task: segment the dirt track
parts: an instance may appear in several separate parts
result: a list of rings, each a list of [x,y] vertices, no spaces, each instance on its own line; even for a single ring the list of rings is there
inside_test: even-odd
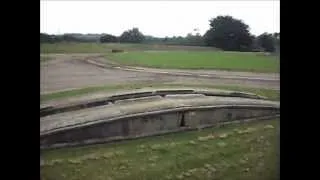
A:
[[[178,76],[174,75],[139,71],[133,71],[111,68],[103,68],[93,64],[88,63],[85,59],[99,59],[99,55],[95,54],[86,55],[74,54],[69,55],[54,55],[53,59],[46,62],[41,63],[41,81],[40,79],[41,94],[75,88],[82,88],[90,86],[96,86],[139,83],[176,83],[199,84],[226,85],[230,85],[256,87],[274,89],[279,89],[279,78],[277,74],[245,73],[227,73],[224,71],[210,71],[206,70],[205,74],[215,74],[220,76],[214,77],[202,77],[196,76],[204,73],[204,71],[187,71],[194,75],[188,76]],[[254,77],[270,79],[274,79],[270,81],[254,80]],[[238,79],[239,75],[244,77],[249,76],[253,79]],[[177,73],[175,72],[181,73],[181,70],[167,70],[170,72]],[[230,78],[225,79],[226,76]],[[233,75],[236,78],[232,78]],[[148,69],[152,71],[153,69]]]

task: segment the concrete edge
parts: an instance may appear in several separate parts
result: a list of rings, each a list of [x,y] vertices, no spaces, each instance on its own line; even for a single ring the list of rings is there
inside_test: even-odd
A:
[[[191,111],[207,110],[211,109],[226,108],[250,108],[257,109],[255,108],[264,109],[279,109],[280,111],[280,106],[275,106],[267,105],[269,106],[259,105],[215,105],[211,106],[207,106],[189,107],[180,107],[168,109],[165,109],[154,111],[140,113],[136,113],[114,117],[107,119],[97,119],[90,121],[85,122],[66,126],[57,128],[53,128],[53,129],[41,132],[40,133],[40,137],[43,136],[51,135],[63,131],[80,128],[84,127],[101,123],[117,121],[118,120],[122,120],[130,118],[134,118],[146,116],[163,114],[176,112]]]
[[[252,93],[249,93],[237,91],[216,92],[208,90],[198,90],[190,88],[191,89],[159,89],[161,88],[153,90],[129,93],[119,94],[110,95],[103,98],[97,98],[90,100],[85,100],[64,105],[50,106],[51,105],[42,107],[40,105],[40,117],[42,117],[53,114],[78,110],[86,108],[94,107],[99,106],[106,105],[110,103],[115,103],[116,101],[125,100],[145,97],[158,96],[164,97],[168,95],[187,94],[202,94],[206,96],[214,96],[231,97],[235,97],[255,99],[261,99],[266,100],[269,98]]]
[[[108,143],[117,142],[127,140],[132,140],[147,137],[161,135],[173,133],[176,133],[184,131],[190,131],[198,129],[203,129],[213,127],[217,127],[230,124],[235,124],[244,123],[261,120],[270,120],[276,118],[280,118],[280,114],[275,114],[277,115],[271,115],[267,116],[250,118],[246,119],[236,120],[228,122],[221,122],[217,124],[211,124],[205,125],[198,127],[186,127],[175,130],[169,130],[158,132],[146,134],[141,135],[137,136],[124,137],[120,136],[112,138],[102,138],[92,139],[81,142],[67,143],[55,144],[47,146],[40,146],[41,151],[42,150],[49,149],[57,149],[67,147],[74,147],[86,145],[91,145],[95,144]]]

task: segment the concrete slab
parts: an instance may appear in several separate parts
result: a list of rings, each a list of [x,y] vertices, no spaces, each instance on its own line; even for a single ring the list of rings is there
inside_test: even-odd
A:
[[[80,103],[85,103],[85,102],[97,100],[113,96],[116,96],[126,94],[140,93],[149,92],[153,92],[153,93],[157,92],[162,93],[172,91],[170,92],[179,91],[191,91],[199,93],[213,94],[211,95],[218,94],[227,95],[235,93],[235,91],[224,90],[220,89],[208,88],[189,88],[183,87],[161,88],[147,87],[145,88],[136,89],[130,90],[119,90],[115,91],[103,92],[92,93],[88,95],[85,95],[67,98],[62,99],[52,100],[44,102],[41,103],[40,108],[48,107],[53,106],[63,106]],[[251,94],[253,98],[255,95],[257,98],[257,95],[251,93],[247,93],[241,92],[242,94]]]
[[[163,98],[160,96],[151,96],[147,97],[135,98],[120,100],[116,101],[115,102],[114,104],[119,105],[126,104],[130,104],[128,103],[133,104],[145,102],[148,102],[153,101],[160,100]]]
[[[129,103],[125,103],[109,105],[101,106],[69,112],[51,115],[44,117],[40,118],[40,133],[44,133],[51,130],[64,127],[71,126],[88,123],[90,122],[107,121],[113,118],[134,114],[165,110],[184,107],[214,106],[231,105],[235,106],[240,105],[265,106],[280,107],[279,102],[275,102],[271,101],[243,98],[225,97],[204,97],[206,96],[189,99],[182,98],[180,99],[172,99],[168,98],[156,99],[144,102]]]
[[[175,95],[171,94],[173,95],[166,95],[165,97],[169,99],[186,99],[195,98],[206,97],[205,95],[201,94],[179,94]]]

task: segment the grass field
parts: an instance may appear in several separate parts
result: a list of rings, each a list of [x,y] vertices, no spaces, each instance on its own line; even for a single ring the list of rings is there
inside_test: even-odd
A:
[[[186,46],[164,45],[147,44],[109,43],[105,44],[95,43],[57,43],[53,44],[40,44],[40,53],[44,54],[55,53],[102,53],[107,54],[107,58],[126,65],[136,65],[149,67],[183,69],[211,69],[234,70],[260,72],[279,72],[279,57],[275,56],[267,56],[260,53],[230,52],[219,51],[215,48],[208,47]],[[121,49],[126,51],[126,53],[118,53],[116,54],[110,53],[112,49]]]
[[[242,71],[263,72],[279,72],[279,68],[280,64],[278,57],[264,55],[260,53],[240,52],[209,51],[196,52],[180,51],[171,51],[169,52],[132,52],[112,54],[108,54],[107,57],[108,59],[113,60],[122,64],[131,65],[135,65],[148,67],[163,68],[186,69],[211,69],[234,70]]]
[[[136,51],[157,50],[164,50],[168,51],[173,50],[188,50],[193,51],[191,50],[200,51],[208,51],[216,50],[216,48],[206,47],[188,46],[166,45],[143,44],[117,43],[108,43],[104,44],[96,43],[55,43],[53,44],[40,44],[40,53],[95,53],[107,53],[111,52],[112,49],[122,49],[126,51]]]
[[[175,179],[200,180],[212,179],[221,180],[274,180],[279,178],[279,119],[272,120],[229,125],[218,128],[212,128],[196,131],[183,132],[154,137],[150,137],[110,144],[95,145],[84,147],[50,150],[43,152],[44,164],[41,168],[41,176],[43,180],[57,179],[62,180],[94,180],[151,180]]]
[[[41,98],[41,102],[43,102],[51,100],[60,99],[79,96],[86,95],[91,93],[102,92],[110,92],[120,90],[124,90],[137,89],[145,87],[160,87],[164,88],[169,87],[182,87],[189,88],[187,87],[193,88],[191,87],[208,88],[213,88],[229,90],[241,91],[254,93],[263,96],[270,98],[271,100],[275,100],[279,101],[280,99],[280,91],[276,90],[265,89],[251,88],[244,87],[230,86],[220,86],[204,84],[200,85],[184,84],[172,84],[168,85],[158,84],[152,84],[148,83],[148,85],[144,84],[126,84],[122,85],[104,86],[100,86],[90,87],[72,90],[58,92],[47,94],[41,95],[40,100]]]

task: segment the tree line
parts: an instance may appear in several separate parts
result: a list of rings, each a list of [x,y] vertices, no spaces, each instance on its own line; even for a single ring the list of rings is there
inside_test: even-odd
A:
[[[208,31],[202,36],[198,33],[195,34],[189,33],[184,37],[180,36],[176,37],[167,37],[161,38],[145,35],[140,32],[138,28],[133,28],[125,31],[119,36],[115,36],[111,34],[89,34],[85,35],[79,34],[74,34],[52,35],[40,33],[40,43],[72,42],[86,42],[115,43],[148,43],[172,45],[208,46],[219,48],[228,51],[259,51],[274,52],[280,50],[280,32],[274,33],[264,33],[258,36],[252,35],[249,30],[249,26],[242,21],[231,16],[218,16],[209,20],[210,27]]]

